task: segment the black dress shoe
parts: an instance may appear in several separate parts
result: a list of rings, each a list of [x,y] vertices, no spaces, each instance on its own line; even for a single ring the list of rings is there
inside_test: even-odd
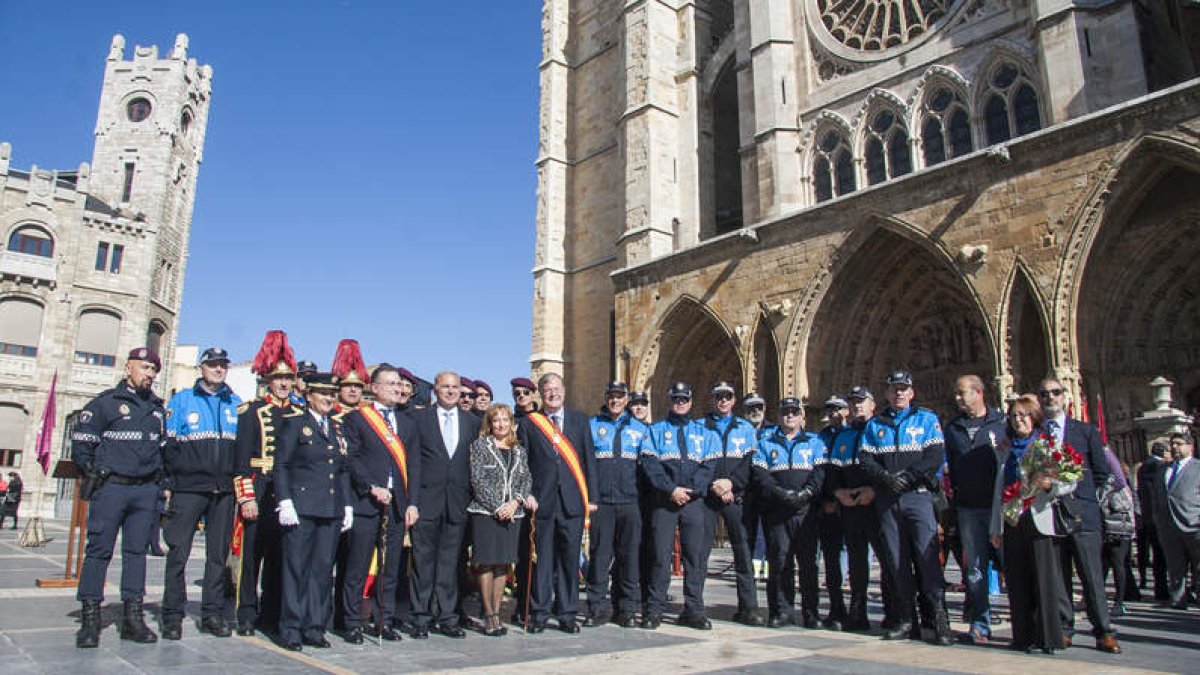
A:
[[[237,635],[245,637],[252,636],[255,634],[256,630],[253,624],[242,622],[238,622],[236,630]]]
[[[225,618],[220,616],[209,616],[202,618],[199,631],[223,638],[231,636],[232,632]]]
[[[428,628],[419,626],[413,626],[409,633],[410,638],[415,639],[429,639],[429,632]]]
[[[402,637],[399,631],[390,626],[385,626],[378,632],[378,636],[383,640],[388,641],[401,641]]]
[[[464,629],[457,625],[444,625],[438,627],[437,632],[446,637],[456,639],[462,639],[466,637],[466,633]]]
[[[766,625],[770,628],[780,628],[793,623],[794,619],[792,616],[783,614],[777,614],[770,617]]]
[[[631,612],[618,612],[614,619],[614,623],[623,628],[629,628],[635,626],[635,615]]]
[[[347,629],[344,635],[345,642],[352,644],[363,644],[364,641],[362,628],[358,627]]]
[[[830,616],[822,620],[821,623],[822,627],[828,630],[838,632],[843,631],[843,625],[841,621],[834,617]]]
[[[1124,616],[1126,613],[1126,608],[1123,602],[1117,601],[1113,606],[1110,611],[1110,616],[1117,617]]]
[[[708,618],[700,614],[693,615],[681,615],[677,620],[677,624],[699,630],[711,630],[712,627],[711,622]]]
[[[806,629],[814,629],[818,628],[820,624],[815,614],[804,610],[798,618],[797,624]]]
[[[883,634],[881,639],[888,640],[900,640],[909,639],[909,635],[912,625],[906,622],[902,622],[886,630]]]
[[[544,622],[532,621],[528,625],[526,632],[529,634],[537,634],[545,632],[546,625]]]
[[[162,625],[161,631],[161,635],[164,640],[181,640],[182,634],[181,623],[166,623]]]
[[[281,645],[286,650],[294,652],[298,652],[302,651],[302,647],[301,643],[295,642],[286,642]]]
[[[661,625],[662,617],[658,614],[651,613],[644,616],[641,622],[641,628],[649,630],[656,630]]]
[[[305,645],[317,648],[327,648],[331,647],[330,642],[323,636],[316,638],[302,638],[302,644]]]
[[[567,619],[565,620],[561,620],[558,625],[559,630],[565,633],[572,634],[576,634],[580,632],[580,626],[574,619]]]
[[[731,619],[736,622],[744,625],[756,627],[766,625],[767,621],[759,610],[749,610],[736,612]]]

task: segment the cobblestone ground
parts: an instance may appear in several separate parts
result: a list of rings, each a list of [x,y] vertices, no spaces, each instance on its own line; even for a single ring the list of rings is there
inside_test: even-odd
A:
[[[5,529],[0,535],[0,671],[7,675],[23,673],[146,673],[317,672],[354,673],[469,671],[484,673],[533,673],[578,670],[592,673],[739,672],[771,673],[816,672],[859,673],[930,672],[1041,673],[1200,672],[1200,610],[1176,611],[1145,603],[1130,603],[1130,613],[1116,621],[1125,654],[1114,656],[1095,651],[1086,635],[1078,635],[1077,646],[1053,656],[1017,654],[1007,649],[1008,621],[997,627],[993,646],[941,648],[915,641],[883,642],[875,635],[859,635],[818,630],[750,628],[729,622],[735,600],[727,550],[714,550],[706,593],[715,629],[705,633],[666,624],[656,631],[604,626],[571,636],[552,630],[529,637],[516,628],[499,640],[472,633],[463,641],[434,636],[427,640],[351,646],[331,634],[332,648],[290,653],[263,637],[219,639],[199,633],[191,619],[185,623],[182,641],[143,646],[121,641],[117,636],[119,559],[113,558],[100,649],[76,650],[73,645],[79,610],[72,589],[38,589],[36,578],[61,575],[66,553],[66,525],[60,521],[47,521],[44,526],[51,541],[42,548],[19,547],[17,531]],[[147,605],[155,629],[164,563],[162,558],[149,558]],[[189,579],[196,579],[202,564],[203,538],[200,534],[189,567]],[[199,588],[189,587],[189,620],[198,613]],[[950,593],[948,599],[952,617],[960,617],[962,593]],[[879,621],[878,593],[872,593],[872,621]],[[1000,618],[1007,619],[1002,596],[998,597]],[[958,573],[951,567],[946,576],[955,581]],[[672,593],[681,594],[676,580]]]

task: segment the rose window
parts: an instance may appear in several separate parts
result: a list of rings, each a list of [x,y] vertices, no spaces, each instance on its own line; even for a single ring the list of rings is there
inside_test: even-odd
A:
[[[874,52],[883,51],[910,44],[934,29],[939,22],[949,14],[958,0],[816,0],[816,8],[821,22],[831,37],[849,49],[860,51]]]

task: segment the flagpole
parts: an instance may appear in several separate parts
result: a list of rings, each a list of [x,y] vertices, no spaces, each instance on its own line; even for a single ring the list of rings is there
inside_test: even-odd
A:
[[[36,460],[42,471],[38,481],[34,513],[28,520],[19,540],[19,545],[27,547],[41,547],[47,543],[41,516],[46,480],[50,458],[50,449],[57,415],[56,408],[57,369],[55,370],[48,393],[36,442]]]

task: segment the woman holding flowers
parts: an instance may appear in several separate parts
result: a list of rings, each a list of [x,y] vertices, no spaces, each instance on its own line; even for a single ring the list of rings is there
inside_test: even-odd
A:
[[[1082,473],[1082,461],[1071,447],[1059,447],[1054,439],[1041,434],[1043,414],[1037,397],[1026,393],[1012,403],[1008,416],[1008,435],[996,446],[1001,467],[997,474],[991,530],[993,546],[1002,547],[1012,621],[1012,648],[1027,651],[1039,648],[1045,653],[1051,653],[1064,642],[1057,604],[1062,588],[1058,537],[1066,533],[1056,532],[1055,504],[1059,498],[1072,492]]]

